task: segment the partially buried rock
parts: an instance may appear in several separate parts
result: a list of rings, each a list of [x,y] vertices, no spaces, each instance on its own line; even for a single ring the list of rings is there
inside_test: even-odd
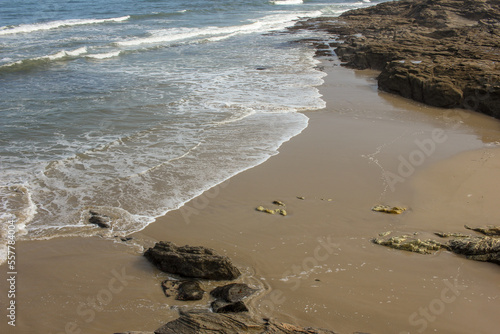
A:
[[[406,208],[402,207],[394,207],[383,205],[377,205],[373,207],[372,206],[372,211],[381,212],[391,214],[400,214],[407,210]]]
[[[278,200],[274,200],[276,201],[273,201],[273,204],[280,206],[286,206],[284,203],[284,202]]]
[[[435,232],[434,234],[442,238],[447,238],[451,237],[458,238],[467,238],[471,237],[470,235],[466,235],[461,233],[451,233],[439,232]]]
[[[465,228],[473,231],[481,233],[487,236],[500,236],[500,226],[490,226],[474,228],[464,225]]]
[[[275,214],[279,214],[283,216],[286,216],[287,214],[286,210],[282,209],[271,209],[265,208],[262,206],[258,206],[256,209],[256,211],[262,212],[274,215]]]
[[[90,222],[88,223],[94,224],[102,228],[110,228],[110,221],[111,221],[110,217],[103,215],[93,211],[89,211],[90,217],[88,221]]]
[[[218,287],[211,291],[209,294],[215,298],[223,300],[227,302],[234,303],[232,302],[240,301],[249,296],[255,293],[257,290],[249,287],[248,285],[240,283],[234,283],[219,287]]]
[[[233,265],[228,257],[217,254],[214,250],[200,246],[185,246],[179,247],[170,242],[157,242],[153,248],[149,248],[144,254],[146,258],[161,270],[165,272],[191,278],[199,278],[215,280],[232,280],[240,276],[240,271]]]

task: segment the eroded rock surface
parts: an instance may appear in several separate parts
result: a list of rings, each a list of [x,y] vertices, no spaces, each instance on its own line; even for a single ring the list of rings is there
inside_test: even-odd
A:
[[[308,328],[304,328],[282,323],[276,323],[255,318],[245,313],[212,313],[200,311],[181,312],[179,318],[166,324],[155,331],[155,334],[211,334],[215,333],[222,334],[336,334],[328,330]]]
[[[457,254],[465,255],[468,259],[487,262],[492,262],[500,265],[500,238],[497,238],[485,236],[486,237],[479,237],[463,238],[451,240],[446,245],[448,249]]]

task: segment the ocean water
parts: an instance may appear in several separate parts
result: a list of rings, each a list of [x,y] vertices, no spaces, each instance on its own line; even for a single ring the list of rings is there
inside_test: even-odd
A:
[[[16,224],[18,239],[45,239],[62,236],[125,235],[142,229],[160,216],[236,174],[261,163],[277,153],[281,144],[298,134],[307,126],[308,118],[301,111],[323,108],[325,104],[317,90],[324,74],[316,69],[318,61],[313,58],[314,50],[293,40],[313,36],[312,31],[293,34],[283,32],[298,19],[326,15],[337,15],[349,9],[372,5],[369,1],[333,0],[188,0],[18,0],[2,3],[0,9],[0,263],[5,260],[5,242],[8,224]],[[87,222],[91,210],[110,217],[112,228],[105,231]]]

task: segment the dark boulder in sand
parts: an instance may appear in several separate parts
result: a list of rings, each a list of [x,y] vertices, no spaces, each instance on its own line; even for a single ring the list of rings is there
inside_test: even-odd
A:
[[[211,334],[215,333],[222,334],[336,334],[332,331],[320,329],[297,327],[297,326],[281,323],[276,323],[252,317],[245,313],[214,313],[202,311],[181,312],[179,318],[170,322],[156,330],[154,334]]]
[[[233,265],[228,257],[217,254],[214,250],[200,246],[183,246],[179,247],[170,242],[157,242],[153,248],[149,248],[143,255],[157,267],[164,272],[191,278],[199,278],[215,280],[231,280],[235,279],[241,275],[240,271]]]
[[[89,222],[90,223],[96,225],[101,228],[110,228],[111,218],[107,216],[98,213],[94,211],[89,211],[90,216],[88,220]]]

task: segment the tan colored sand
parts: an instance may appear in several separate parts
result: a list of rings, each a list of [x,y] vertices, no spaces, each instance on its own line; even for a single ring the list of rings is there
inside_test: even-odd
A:
[[[500,178],[500,149],[484,149],[485,144],[500,140],[499,122],[484,116],[454,111],[444,118],[441,111],[378,92],[371,72],[355,72],[327,63],[329,76],[321,90],[327,103],[327,110],[308,113],[310,125],[303,133],[281,147],[280,154],[216,187],[190,202],[184,208],[169,213],[135,236],[133,242],[142,245],[151,245],[157,240],[169,240],[178,244],[205,245],[229,256],[245,272],[241,280],[261,289],[260,294],[248,303],[263,315],[301,325],[322,327],[345,333],[357,331],[375,333],[495,333],[500,305],[500,269],[497,265],[469,261],[446,252],[430,255],[406,253],[371,244],[370,239],[385,231],[408,233],[420,232],[423,238],[435,231],[465,232],[463,225],[481,225],[498,222],[500,214],[495,196]],[[176,317],[175,305],[184,305],[163,297],[159,284],[166,276],[150,266],[140,254],[140,250],[98,238],[68,239],[19,243],[19,325],[14,331],[0,322],[0,331],[11,333],[61,333],[70,321],[85,333],[110,333],[126,330],[154,330],[163,323]],[[406,206],[410,209],[402,215],[387,215],[369,210],[375,204]],[[274,199],[286,203],[287,216],[270,215],[254,210],[260,205],[272,208]],[[110,302],[92,316],[88,305],[78,307],[82,300],[110,296]],[[112,292],[110,283],[120,270],[125,270],[129,278],[122,291]],[[193,303],[191,307],[206,307],[208,298],[201,303]],[[419,161],[421,146],[429,149]],[[416,162],[405,169],[402,160]]]

